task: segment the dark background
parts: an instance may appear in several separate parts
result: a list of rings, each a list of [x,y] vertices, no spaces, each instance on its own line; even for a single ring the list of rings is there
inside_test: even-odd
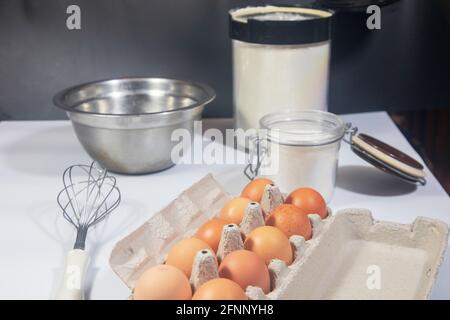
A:
[[[156,76],[196,80],[210,84],[217,92],[217,99],[205,109],[205,117],[232,117],[232,91],[231,56],[227,14],[229,8],[249,4],[264,3],[259,1],[193,0],[0,0],[0,120],[13,119],[52,119],[65,118],[64,113],[53,107],[51,100],[54,93],[68,86],[87,81],[122,76]],[[337,113],[360,112],[377,110],[400,111],[405,110],[448,107],[450,103],[450,0],[401,0],[382,9],[382,30],[370,31],[364,26],[368,15],[364,12],[341,12],[336,15],[333,27],[333,47],[331,69],[329,109]],[[71,4],[80,5],[82,30],[69,31],[66,27],[66,7]],[[273,0],[269,3],[308,3],[312,1]]]

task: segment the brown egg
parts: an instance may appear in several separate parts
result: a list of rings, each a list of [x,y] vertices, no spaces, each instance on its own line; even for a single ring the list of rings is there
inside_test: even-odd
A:
[[[237,197],[227,202],[221,210],[219,214],[219,218],[223,219],[229,223],[240,224],[243,218],[247,205],[252,202],[251,200],[243,197]]]
[[[242,191],[241,196],[247,198],[251,200],[260,203],[264,192],[264,190],[266,185],[273,184],[273,181],[269,179],[265,178],[257,178],[247,184]]]
[[[298,235],[302,236],[307,240],[311,239],[312,235],[312,228],[311,223],[306,214],[299,208],[291,204],[282,204],[274,209],[270,214],[266,220],[266,225],[273,226],[281,230],[288,238],[294,235]]]
[[[166,260],[166,264],[173,266],[183,271],[185,275],[189,278],[192,270],[192,267],[195,256],[200,250],[207,249],[212,250],[210,246],[205,242],[199,239],[195,238],[188,238],[180,241],[173,246],[169,252]]]
[[[328,214],[327,209],[326,203],[324,199],[320,193],[315,190],[311,188],[299,188],[290,193],[285,202],[289,204],[292,204],[300,208],[304,213],[309,214],[318,214],[322,219],[326,218]]]
[[[216,253],[218,248],[221,237],[222,231],[224,226],[228,224],[228,222],[222,219],[218,218],[213,218],[202,225],[198,230],[195,235],[195,237],[206,242]]]
[[[289,240],[283,232],[276,228],[271,226],[263,226],[255,229],[248,235],[244,243],[245,249],[253,251],[263,259],[267,265],[273,259],[279,259],[283,261],[288,265],[292,263],[293,255],[291,245]]]
[[[191,287],[188,279],[184,273],[175,267],[168,265],[157,265],[145,271],[138,280],[134,289],[133,298],[136,300],[186,300],[191,299],[192,295]]]
[[[253,252],[246,250],[237,250],[230,253],[224,258],[219,267],[219,277],[230,279],[240,285],[244,291],[249,285],[260,287],[266,294],[270,292],[270,278],[268,269],[263,259]]]
[[[245,293],[243,289],[236,283],[228,279],[222,278],[216,278],[206,282],[198,288],[194,295],[192,299],[195,300],[249,300]]]

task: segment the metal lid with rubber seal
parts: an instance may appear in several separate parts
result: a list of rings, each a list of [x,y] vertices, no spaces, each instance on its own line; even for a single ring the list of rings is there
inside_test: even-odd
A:
[[[262,6],[233,9],[229,11],[229,30],[230,38],[250,43],[280,45],[289,45],[310,44],[322,42],[330,40],[331,19],[333,15],[333,11],[328,10],[289,6],[277,7],[279,6]]]

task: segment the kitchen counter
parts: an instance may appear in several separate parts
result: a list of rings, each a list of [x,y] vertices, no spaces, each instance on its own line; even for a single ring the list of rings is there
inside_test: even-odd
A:
[[[73,245],[76,231],[62,218],[61,211],[56,202],[56,196],[62,187],[62,172],[70,165],[80,163],[88,164],[91,160],[78,142],[69,121],[31,121],[27,122],[0,122],[0,249],[2,256],[0,267],[0,299],[46,299],[53,298],[62,276],[65,254]],[[122,202],[109,218],[88,234],[87,248],[92,257],[87,279],[87,299],[126,299],[130,292],[109,267],[108,260],[112,248],[117,241],[135,229],[189,186],[210,172],[232,193],[238,193],[246,181],[242,173],[243,165],[180,165],[156,174],[141,176],[131,176],[117,175],[117,181],[123,197]],[[372,167],[352,153],[348,145],[342,143],[336,189],[333,199],[329,205],[335,211],[342,208],[357,207],[370,209],[376,219],[410,223],[419,215],[440,219],[450,224],[450,199],[427,167],[427,186],[417,187],[407,184]],[[344,119],[359,127],[360,131],[374,136],[419,159],[420,158],[385,112],[343,115]],[[450,299],[450,259],[448,251],[432,295],[436,299]],[[205,120],[204,127],[227,127],[231,125],[230,120]]]

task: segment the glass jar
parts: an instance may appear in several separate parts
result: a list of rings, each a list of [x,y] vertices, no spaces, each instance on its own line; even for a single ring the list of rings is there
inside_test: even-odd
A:
[[[307,111],[289,111],[267,114],[260,119],[260,136],[257,142],[259,146],[258,150],[263,150],[263,160],[260,169],[261,175],[272,179],[283,193],[288,193],[299,187],[310,187],[320,192],[327,202],[331,200],[335,187],[336,175],[341,141],[346,131],[346,125],[341,118],[334,114],[328,112],[315,110]]]
[[[328,83],[330,52],[330,31],[332,12],[315,9],[290,6],[260,6],[235,9],[230,11],[230,36],[232,40],[233,64],[233,98],[236,127],[244,129],[257,128],[259,119],[266,114],[290,109],[303,110],[311,109],[316,110],[327,110]]]

